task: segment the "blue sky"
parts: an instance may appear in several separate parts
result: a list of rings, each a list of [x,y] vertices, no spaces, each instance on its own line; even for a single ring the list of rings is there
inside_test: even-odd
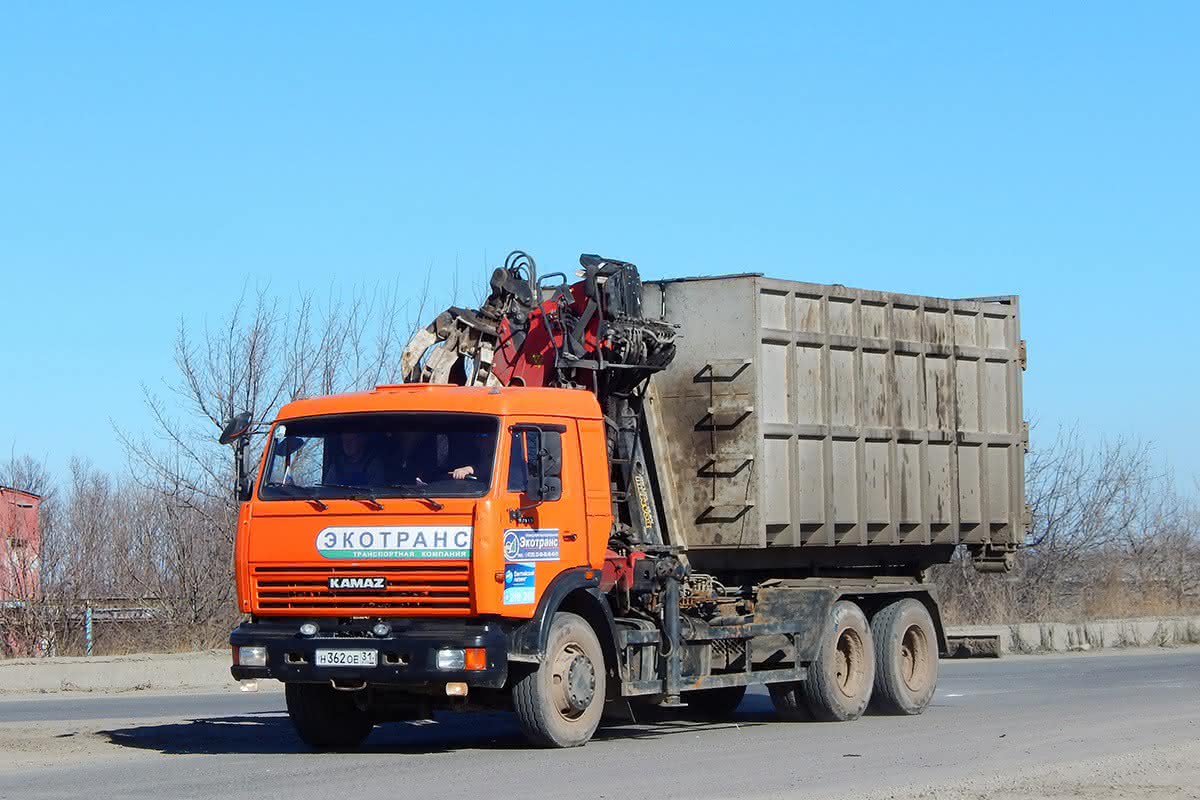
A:
[[[798,4],[588,4],[584,10],[547,5],[356,4],[341,11],[327,4],[80,4],[7,4],[0,27],[0,358],[0,451],[30,452],[61,468],[73,453],[114,469],[123,461],[111,422],[135,429],[148,424],[139,387],[172,376],[171,343],[181,317],[196,325],[223,315],[246,279],[289,291],[394,279],[420,281],[431,263],[444,291],[455,263],[470,280],[515,246],[531,251],[544,269],[572,267],[583,250],[636,261],[648,277],[749,270],[786,278],[949,296],[1019,293],[1030,352],[1025,409],[1043,431],[1076,420],[1086,432],[1146,436],[1184,477],[1200,472],[1196,423],[1200,216],[1200,14],[1194,4],[1008,3],[987,9],[959,4],[858,4],[838,10]]]

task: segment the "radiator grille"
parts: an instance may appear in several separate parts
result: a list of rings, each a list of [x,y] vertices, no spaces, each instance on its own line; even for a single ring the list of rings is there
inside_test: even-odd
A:
[[[353,615],[397,614],[415,616],[449,616],[470,614],[470,563],[441,563],[369,567],[307,566],[259,566],[252,569],[252,583],[256,610],[263,613],[298,614],[330,612]],[[328,579],[334,576],[386,577],[387,587],[381,590],[329,590]]]

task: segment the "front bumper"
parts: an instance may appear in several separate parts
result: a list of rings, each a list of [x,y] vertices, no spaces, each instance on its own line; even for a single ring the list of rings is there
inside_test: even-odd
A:
[[[501,688],[507,679],[508,638],[504,629],[496,623],[437,620],[384,620],[392,626],[392,632],[386,637],[375,637],[370,630],[373,620],[350,624],[340,624],[318,619],[288,619],[247,622],[234,629],[230,637],[232,647],[259,646],[267,648],[266,667],[232,666],[231,673],[236,680],[271,678],[286,682],[355,684],[388,685],[412,687],[461,682],[473,687]],[[376,667],[319,666],[315,665],[315,651],[319,649],[374,649],[380,653]],[[439,670],[436,661],[437,650],[448,649],[482,648],[486,649],[486,668],[479,670]],[[315,622],[321,629],[313,636],[301,636],[298,628],[305,622]]]

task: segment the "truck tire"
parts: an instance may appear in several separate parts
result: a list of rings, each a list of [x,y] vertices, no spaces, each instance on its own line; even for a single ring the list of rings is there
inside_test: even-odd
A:
[[[913,598],[905,598],[881,608],[871,620],[871,630],[875,645],[876,663],[873,708],[883,713],[902,715],[920,714],[929,704],[935,692],[938,672],[938,649],[936,632],[929,612],[923,603]]]
[[[743,686],[726,687],[683,692],[681,698],[688,706],[689,714],[695,718],[712,720],[727,719],[733,716],[745,696],[748,686]]]
[[[818,652],[817,659],[809,665],[808,678],[803,681],[772,685],[769,689],[774,706],[781,717],[789,720],[848,721],[856,719],[864,713],[871,698],[875,677],[875,658],[871,629],[863,612],[855,603],[843,600],[834,604],[830,629]]]
[[[286,703],[288,714],[299,737],[307,745],[316,750],[344,750],[355,749],[366,739],[373,727],[373,722],[368,711],[359,707],[352,694],[335,690],[331,685],[288,683],[285,688]]]
[[[601,719],[606,699],[606,677],[604,656],[598,638],[589,624],[580,616],[566,612],[557,612],[552,620],[545,655],[538,667],[520,678],[513,687],[513,705],[526,738],[538,747],[563,748],[583,745],[592,737]]]

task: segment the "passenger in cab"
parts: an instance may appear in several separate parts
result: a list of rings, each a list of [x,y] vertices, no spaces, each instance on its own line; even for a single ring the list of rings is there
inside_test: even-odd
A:
[[[337,484],[348,486],[370,487],[383,485],[384,477],[384,470],[382,462],[370,452],[370,435],[359,432],[340,433],[336,438],[338,453],[330,462],[325,472],[323,482],[330,485]]]

